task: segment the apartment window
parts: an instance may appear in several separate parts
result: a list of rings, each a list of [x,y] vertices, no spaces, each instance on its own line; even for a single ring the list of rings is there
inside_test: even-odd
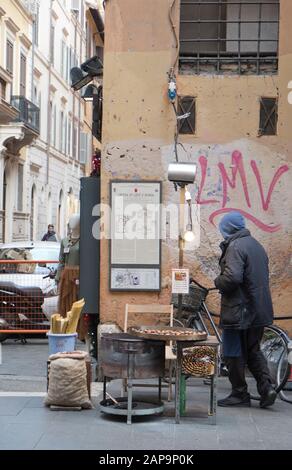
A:
[[[180,31],[180,70],[195,73],[242,74],[256,74],[277,73],[278,65],[279,19],[279,0],[181,0]]]
[[[86,54],[87,58],[90,58],[92,56],[91,52],[92,38],[90,28],[88,21],[86,21]]]
[[[68,122],[67,115],[64,120],[64,140],[63,151],[66,155],[68,151],[68,143],[67,134],[68,126]]]
[[[7,85],[5,81],[1,78],[0,79],[0,97],[4,100],[6,100],[6,87]]]
[[[260,122],[259,135],[265,135],[269,136],[273,135],[277,135],[278,110],[278,102],[277,98],[268,98],[262,97],[260,100]]]
[[[178,114],[181,118],[178,121],[178,130],[179,134],[195,134],[195,98],[191,96],[178,96]]]
[[[81,0],[81,4],[80,17],[80,21],[82,28],[83,29],[84,29],[85,15],[84,2],[85,1]]]
[[[85,164],[87,160],[88,145],[87,134],[83,132],[81,132],[80,135],[80,163]]]
[[[24,168],[22,164],[19,164],[18,167],[18,179],[17,198],[17,210],[21,212],[23,209],[23,180]]]
[[[26,58],[24,54],[22,53],[21,52],[20,59],[20,96],[25,96],[26,94]]]
[[[79,18],[80,10],[80,0],[72,0],[72,4],[71,8],[76,16],[76,18]]]
[[[68,152],[69,156],[72,156],[72,123],[70,119],[69,118],[68,127]]]
[[[71,64],[70,49],[67,45],[66,47],[66,78],[67,82],[70,82],[70,72]]]
[[[51,64],[54,65],[55,57],[55,50],[54,52],[55,46],[55,28],[53,25],[51,28]]]
[[[64,114],[62,111],[60,114],[60,143],[59,148],[63,153],[64,139]]]
[[[61,43],[61,74],[64,79],[66,79],[67,75],[67,49],[66,44],[64,40],[62,40]]]
[[[56,140],[57,122],[57,113],[56,106],[53,106],[52,102],[50,105],[51,117],[51,145],[55,147],[56,149]]]
[[[33,40],[34,44],[38,46],[39,28],[39,10],[40,8],[38,4],[36,6],[36,12],[33,23]]]
[[[102,138],[102,130],[103,108],[103,89],[101,85],[98,89],[98,93],[94,94],[93,99],[93,115],[92,130],[92,134],[95,138],[101,142]]]
[[[74,125],[73,136],[73,158],[77,160],[78,160],[78,134],[76,125]]]
[[[9,40],[7,40],[6,45],[6,69],[12,76],[13,72],[13,43]]]

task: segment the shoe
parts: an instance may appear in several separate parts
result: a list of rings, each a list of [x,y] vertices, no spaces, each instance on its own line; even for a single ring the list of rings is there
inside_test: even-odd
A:
[[[223,399],[217,401],[218,406],[225,407],[233,406],[236,407],[236,406],[241,407],[250,407],[251,405],[250,395],[248,394],[242,397],[237,396],[230,394],[229,396]]]
[[[277,395],[277,393],[274,388],[273,389],[272,387],[268,389],[267,393],[261,396],[260,402],[260,406],[261,408],[265,408],[273,405],[276,399]]]

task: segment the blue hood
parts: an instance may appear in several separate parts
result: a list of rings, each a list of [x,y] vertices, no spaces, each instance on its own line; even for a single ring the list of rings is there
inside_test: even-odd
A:
[[[233,235],[237,232],[245,228],[246,224],[245,219],[239,212],[233,211],[234,212],[227,213],[222,219],[219,224],[219,229],[224,239],[228,239],[229,237]]]

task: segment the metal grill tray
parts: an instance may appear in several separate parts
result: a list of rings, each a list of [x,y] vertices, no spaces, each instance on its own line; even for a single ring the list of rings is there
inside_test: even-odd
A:
[[[146,339],[165,341],[202,341],[206,340],[208,336],[206,332],[200,332],[190,328],[176,327],[171,327],[165,326],[167,327],[147,326],[141,326],[137,327],[133,327],[129,329],[130,334],[139,337]],[[157,332],[165,330],[172,331],[174,332],[174,334],[168,334],[168,335],[161,333],[162,334],[156,333],[145,333],[145,330],[156,330]],[[188,332],[192,334],[183,334],[183,332]],[[175,332],[181,333],[179,335]]]
[[[164,404],[160,401],[156,402],[152,402],[144,400],[137,400],[133,399],[132,407],[131,412],[131,416],[140,416],[160,414],[164,412]],[[116,415],[126,416],[128,415],[127,402],[128,399],[125,397],[120,397],[115,399],[119,404],[119,406],[113,403],[111,399],[105,399],[100,402],[100,411],[104,413]]]

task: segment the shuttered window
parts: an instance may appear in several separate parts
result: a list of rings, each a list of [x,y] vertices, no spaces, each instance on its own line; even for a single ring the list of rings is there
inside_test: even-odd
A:
[[[6,69],[12,76],[13,72],[13,43],[9,40],[7,40],[6,45]]]
[[[0,79],[0,97],[4,100],[6,100],[6,83],[1,77]]]
[[[22,164],[19,164],[18,167],[18,179],[17,198],[17,210],[21,212],[23,209],[23,178],[24,168]]]
[[[260,122],[259,135],[267,135],[265,136],[277,135],[278,110],[278,103],[277,98],[268,98],[262,97],[260,101]]]
[[[25,96],[26,94],[26,59],[25,55],[21,53],[20,58],[20,96]]]
[[[181,134],[195,134],[195,128],[196,124],[195,117],[196,119],[195,110],[195,97],[189,96],[178,96],[178,117],[179,115],[178,124],[178,132]]]
[[[87,160],[88,145],[87,138],[87,134],[83,132],[81,132],[80,135],[80,163],[85,164]]]

